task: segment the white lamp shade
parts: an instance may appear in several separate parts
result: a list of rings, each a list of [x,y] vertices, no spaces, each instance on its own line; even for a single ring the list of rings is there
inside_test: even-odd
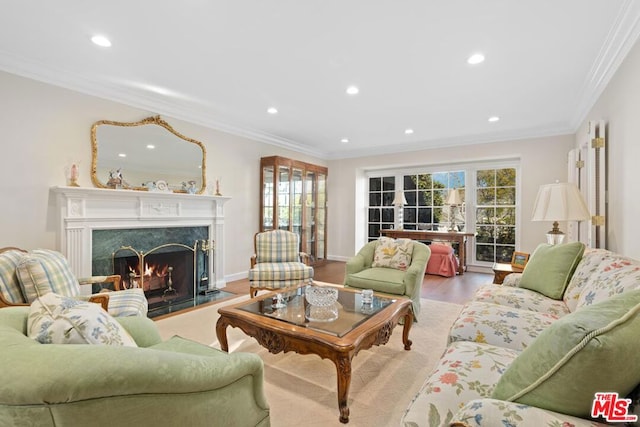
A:
[[[404,191],[398,190],[400,191],[396,191],[394,200],[393,200],[392,204],[396,206],[400,206],[408,204],[407,203],[407,201],[404,195]]]
[[[544,185],[539,188],[532,216],[532,221],[580,221],[589,219],[590,215],[584,200],[579,190],[575,184],[571,183],[557,183]]]
[[[461,205],[462,203],[462,199],[461,199],[459,191],[456,189],[451,189],[447,197],[445,204],[450,205]]]

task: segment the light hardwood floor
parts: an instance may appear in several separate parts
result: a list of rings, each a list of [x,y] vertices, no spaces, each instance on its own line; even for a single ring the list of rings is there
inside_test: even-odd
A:
[[[468,301],[479,286],[493,282],[493,275],[483,273],[467,272],[464,274],[449,278],[426,274],[422,284],[421,297],[424,298],[455,303],[462,304]],[[345,270],[345,263],[338,261],[328,261],[323,265],[314,267],[314,279],[319,281],[331,283],[342,283],[344,278]],[[227,283],[225,291],[237,294],[248,294],[249,290],[249,284],[248,279],[244,279]]]

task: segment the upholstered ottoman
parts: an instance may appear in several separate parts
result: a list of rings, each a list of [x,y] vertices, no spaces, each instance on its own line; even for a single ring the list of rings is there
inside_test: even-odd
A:
[[[431,256],[427,265],[426,273],[429,274],[438,275],[446,277],[451,277],[455,276],[459,266],[458,261],[454,254],[453,248],[448,245],[437,243],[433,243],[429,246],[431,250]]]

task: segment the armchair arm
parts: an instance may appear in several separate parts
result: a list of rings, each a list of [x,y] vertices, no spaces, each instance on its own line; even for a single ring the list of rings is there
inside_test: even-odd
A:
[[[78,279],[80,285],[92,284],[99,283],[113,283],[115,292],[121,290],[120,286],[121,280],[121,275],[110,275],[108,276],[95,276],[84,278]]]
[[[108,311],[109,296],[108,293],[102,293],[98,294],[95,294],[90,296],[88,300],[90,302],[100,304],[105,311]]]
[[[310,262],[310,256],[305,252],[300,252],[299,254],[301,262],[308,266]]]
[[[507,275],[503,281],[502,285],[505,286],[518,287],[522,276],[522,273],[511,273]]]
[[[414,253],[412,257],[411,263],[404,276],[405,293],[412,298],[419,296],[419,294],[425,274],[427,264],[431,253],[429,248],[425,245],[425,251],[416,251],[416,247],[414,247]]]
[[[255,254],[251,256],[250,263],[250,268],[254,268],[256,264],[257,259],[257,255]]]

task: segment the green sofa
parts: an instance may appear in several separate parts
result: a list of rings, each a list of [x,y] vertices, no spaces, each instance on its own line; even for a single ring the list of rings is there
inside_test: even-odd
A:
[[[261,426],[270,426],[269,410],[263,387],[263,363],[257,355],[244,353],[229,354],[176,336],[163,342],[153,321],[144,317],[126,317],[117,319],[134,339],[139,347],[75,344],[41,344],[27,337],[27,319],[29,307],[0,308],[0,426],[137,426]]]
[[[405,295],[412,300],[413,311],[416,318],[420,310],[420,292],[428,261],[431,253],[429,247],[423,243],[416,241],[411,241],[412,251],[409,264],[405,270],[395,268],[379,267],[373,267],[376,247],[380,244],[380,240],[369,242],[362,247],[356,256],[350,259],[346,264],[346,272],[343,286],[364,289],[370,289],[379,292],[396,295]]]

